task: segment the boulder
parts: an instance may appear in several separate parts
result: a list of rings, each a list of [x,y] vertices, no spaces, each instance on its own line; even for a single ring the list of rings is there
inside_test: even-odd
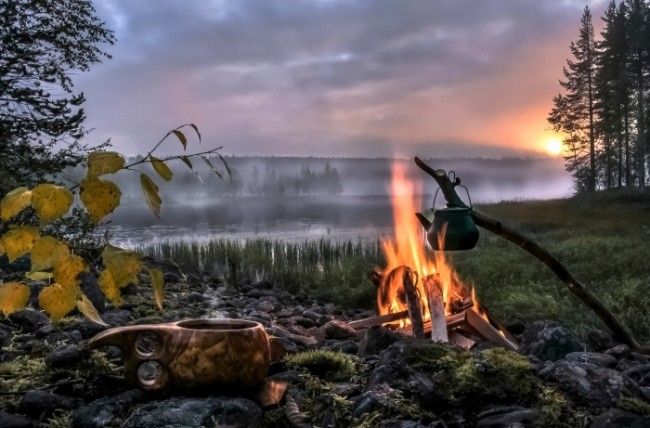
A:
[[[21,399],[19,408],[20,412],[34,419],[43,419],[53,415],[58,410],[69,410],[74,408],[78,405],[79,400],[41,390],[30,390],[25,393]]]
[[[0,427],[7,428],[31,428],[36,426],[32,421],[25,417],[20,415],[14,415],[6,412],[0,409]]]
[[[590,428],[647,428],[650,424],[650,419],[629,411],[613,408],[615,409],[610,409],[593,419]]]
[[[78,276],[82,290],[85,295],[92,303],[98,311],[98,312],[103,313],[105,309],[106,300],[102,291],[99,286],[97,277],[91,272],[81,272]]]
[[[599,329],[595,329],[587,332],[587,343],[592,350],[598,352],[602,352],[615,346],[618,344],[609,333]]]
[[[10,314],[8,318],[10,322],[24,332],[34,332],[42,326],[47,324],[50,322],[47,316],[43,313],[39,311],[31,309],[23,309]]]
[[[72,419],[72,426],[75,428],[106,428],[121,425],[128,415],[132,407],[145,401],[147,396],[143,391],[137,390],[130,390],[114,396],[106,397],[101,398],[79,408],[73,412]]]
[[[560,359],[572,352],[583,351],[585,348],[578,340],[572,332],[560,323],[552,321],[536,321],[526,326],[526,328],[522,336],[519,348],[519,352],[526,355],[533,356],[543,361],[555,361]]]
[[[643,394],[639,387],[631,378],[616,370],[585,362],[561,360],[554,362],[548,362],[540,372],[540,376],[547,380],[555,383],[570,397],[576,402],[591,407],[609,407],[614,405],[622,396],[642,398]]]
[[[538,411],[537,410],[516,406],[499,406],[478,414],[476,428],[496,428],[521,426],[522,427],[530,425],[534,422],[538,415]]]
[[[323,333],[326,339],[342,339],[355,338],[357,335],[357,331],[346,322],[338,320],[331,320],[321,327]]]
[[[78,345],[61,345],[45,356],[44,360],[47,366],[51,368],[60,368],[72,366],[82,361],[84,354],[83,350]]]
[[[617,359],[613,356],[608,354],[593,352],[573,352],[566,355],[565,359],[569,361],[573,361],[590,363],[598,366],[605,367],[613,367],[617,364]]]
[[[358,355],[361,356],[374,355],[380,353],[394,343],[403,338],[403,336],[388,329],[380,326],[375,326],[368,329],[362,334],[359,345]]]
[[[224,397],[194,398],[175,397],[165,400],[148,403],[136,409],[123,424],[123,428],[196,428],[213,426],[246,427],[255,427],[260,425],[262,414],[260,407],[249,399]]]

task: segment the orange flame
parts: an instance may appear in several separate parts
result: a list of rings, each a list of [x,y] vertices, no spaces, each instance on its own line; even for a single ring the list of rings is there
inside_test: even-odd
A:
[[[403,270],[406,266],[418,274],[414,276],[418,279],[416,287],[421,298],[423,318],[426,322],[429,318],[428,301],[423,279],[431,275],[437,275],[437,282],[441,285],[446,315],[451,314],[452,302],[466,298],[467,290],[461,283],[457,273],[449,263],[444,252],[428,253],[425,241],[425,232],[415,215],[420,209],[420,203],[415,199],[420,193],[420,187],[408,179],[403,164],[394,163],[392,167],[392,175],[390,191],[394,222],[394,237],[382,240],[382,247],[387,264],[382,273],[382,279],[377,296],[378,311],[380,315],[407,310],[403,287]],[[407,325],[409,320],[400,321],[400,327]],[[438,239],[444,239],[444,229]]]

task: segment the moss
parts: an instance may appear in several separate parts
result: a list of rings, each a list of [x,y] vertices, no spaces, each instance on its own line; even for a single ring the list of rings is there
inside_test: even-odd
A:
[[[616,404],[619,408],[633,412],[643,416],[650,417],[650,405],[649,403],[634,397],[623,397],[618,400]]]
[[[68,411],[60,411],[48,419],[43,425],[44,428],[72,428],[72,412]]]
[[[349,355],[339,352],[324,350],[315,350],[296,353],[287,358],[287,365],[305,369],[312,374],[329,381],[335,381],[348,380],[354,376],[359,374],[359,365],[357,360]]]
[[[539,416],[535,422],[535,426],[540,428],[544,427],[574,427],[579,426],[578,422],[573,413],[572,407],[569,403],[564,395],[553,387],[543,386],[538,395],[538,404],[537,408],[539,412]]]
[[[480,385],[486,388],[486,392],[488,396],[494,396],[505,399],[510,398],[515,398],[523,402],[532,401],[535,397],[539,387],[539,381],[535,374],[532,366],[526,357],[514,352],[508,351],[502,348],[494,348],[481,351],[481,357],[483,362],[487,363],[487,366],[476,365],[482,369],[477,370],[477,379]]]

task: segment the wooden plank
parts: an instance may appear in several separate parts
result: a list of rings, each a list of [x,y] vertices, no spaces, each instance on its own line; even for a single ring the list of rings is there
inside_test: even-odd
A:
[[[408,310],[404,310],[399,312],[386,314],[362,319],[349,322],[348,325],[358,330],[397,321],[404,319],[408,317]]]
[[[436,276],[431,275],[423,279],[423,283],[427,294],[428,303],[430,315],[431,333],[431,339],[436,342],[449,342],[447,322],[446,319],[444,302],[441,285]]]
[[[485,319],[479,314],[472,309],[467,309],[465,313],[467,323],[483,338],[495,344],[500,345],[508,349],[516,351],[518,348],[518,344],[511,341],[503,335],[499,334],[499,330],[492,326],[489,321]]]

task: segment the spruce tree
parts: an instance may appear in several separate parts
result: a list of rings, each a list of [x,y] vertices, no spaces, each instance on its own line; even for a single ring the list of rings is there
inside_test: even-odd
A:
[[[595,121],[596,107],[595,97],[596,85],[597,53],[590,9],[586,7],[582,17],[578,40],[570,43],[570,49],[573,59],[567,61],[567,66],[563,69],[564,79],[560,83],[566,94],[554,97],[554,105],[548,119],[554,130],[566,134],[564,143],[567,150],[567,169],[572,172],[576,181],[576,187],[581,191],[593,192],[596,188],[597,179],[596,150],[596,125]]]

